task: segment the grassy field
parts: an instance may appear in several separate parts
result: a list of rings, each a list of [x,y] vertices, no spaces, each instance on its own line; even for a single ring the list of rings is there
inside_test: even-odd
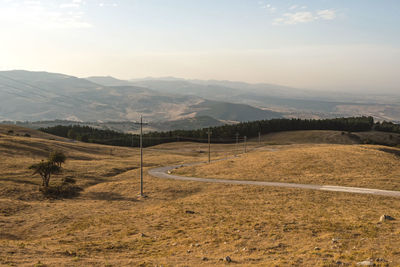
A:
[[[331,266],[341,263],[354,266],[357,262],[371,259],[377,264],[395,266],[400,265],[400,225],[398,220],[378,223],[380,215],[387,214],[400,219],[400,203],[397,199],[367,195],[249,186],[213,184],[156,179],[144,174],[146,198],[138,197],[139,154],[137,149],[113,147],[53,140],[37,133],[37,137],[33,138],[0,134],[0,265],[7,266],[224,266],[229,264],[223,258],[230,255],[234,265],[288,266]],[[71,199],[45,199],[38,191],[39,177],[34,177],[27,168],[31,163],[39,161],[55,148],[63,150],[68,156],[64,173],[52,179],[51,184],[58,184],[66,176],[74,178],[83,190],[79,196]],[[175,143],[162,145],[145,150],[145,170],[152,167],[207,160],[207,145],[191,143]],[[278,144],[266,148],[275,151],[257,150],[241,157],[242,160],[270,153],[286,153],[289,149],[320,153],[325,150],[352,151],[361,157],[366,153],[397,157],[372,146],[318,145],[314,144],[283,146]],[[213,145],[213,158],[223,158],[235,153],[235,145]],[[250,143],[249,148],[256,148],[258,143]],[[375,172],[385,171],[382,167]]]
[[[238,158],[201,165],[181,168],[174,171],[175,174],[186,176],[218,178],[263,181],[285,182],[309,184],[332,185],[337,185],[396,190],[400,190],[400,149],[371,145],[356,145],[308,144],[306,145],[290,145],[276,146],[244,155]]]

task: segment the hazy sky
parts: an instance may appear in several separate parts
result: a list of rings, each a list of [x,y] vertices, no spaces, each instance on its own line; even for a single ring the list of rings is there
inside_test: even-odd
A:
[[[310,0],[304,1],[264,0],[47,0],[0,0],[0,70],[16,69],[39,70],[64,73],[81,77],[96,75],[110,75],[125,79],[152,76],[173,76],[186,78],[240,80],[250,82],[266,82],[305,88],[328,90],[365,90],[388,91],[400,90],[400,0]]]

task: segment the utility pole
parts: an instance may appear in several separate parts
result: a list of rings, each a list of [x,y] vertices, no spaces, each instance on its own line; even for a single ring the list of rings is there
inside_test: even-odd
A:
[[[260,145],[261,141],[261,132],[258,132],[258,142]]]
[[[239,133],[234,134],[236,135],[236,139],[235,152],[235,156],[237,154],[238,150],[238,141]]]
[[[212,131],[211,133],[210,128],[208,128],[208,133],[207,131],[208,137],[208,163],[212,162],[211,161],[211,141],[210,143],[211,139],[211,135]]]
[[[244,153],[247,153],[247,136],[244,136]]]
[[[144,197],[143,190],[143,126],[142,115],[140,118],[140,196]]]

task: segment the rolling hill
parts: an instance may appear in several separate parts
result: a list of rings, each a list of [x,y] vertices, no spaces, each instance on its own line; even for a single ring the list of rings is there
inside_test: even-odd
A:
[[[33,137],[7,135],[10,126],[0,126],[0,265],[9,266],[169,266],[224,266],[229,264],[224,258],[229,257],[234,265],[254,266],[273,265],[282,266],[293,265],[316,266],[353,265],[366,260],[377,265],[389,262],[396,266],[400,264],[400,257],[391,248],[400,246],[400,237],[392,231],[399,228],[400,204],[392,197],[273,187],[234,185],[158,179],[147,174],[147,170],[154,167],[206,161],[207,144],[184,142],[164,144],[145,149],[144,174],[144,187],[146,198],[139,197],[139,150],[135,149],[48,139],[40,133],[33,130],[11,127],[19,133],[29,132]],[[347,184],[362,185],[366,183],[384,188],[399,188],[399,182],[396,176],[398,157],[382,150],[377,146],[363,145],[305,144],[277,145],[262,147],[252,140],[248,146],[255,151],[229,160],[198,166],[199,170],[211,172],[207,175],[211,177],[217,174],[223,179],[223,172],[230,172],[233,179],[248,178],[263,180],[267,178],[289,181],[320,181],[325,178]],[[50,186],[58,186],[65,178],[74,179],[81,190],[78,196],[46,199],[39,191],[40,178],[32,173],[28,166],[41,160],[53,149],[59,149],[68,155],[62,173],[51,178]],[[225,145],[212,145],[212,159],[223,159],[237,152],[235,144]],[[378,222],[383,213],[393,216],[397,220]],[[335,136],[333,133],[314,133],[306,136]],[[301,140],[304,132],[299,133],[291,139]],[[285,132],[281,135],[273,140],[285,140]],[[364,178],[356,174],[368,174]]]
[[[261,113],[268,113],[256,108],[249,110],[244,116],[236,111],[247,107],[240,104],[233,104],[228,106],[221,102],[221,108],[217,102],[211,106],[196,106],[208,100],[200,97],[180,94],[163,93],[109,77],[91,79],[100,82],[108,81],[107,85],[101,85],[89,80],[56,73],[21,71],[10,71],[0,72],[0,120],[11,120],[32,121],[61,119],[65,120],[86,121],[137,121],[141,114],[148,121],[157,122],[183,119],[206,115],[200,112],[207,110],[207,115],[217,120],[224,120],[226,116],[221,116],[220,108],[231,114],[231,120],[236,121],[257,119]],[[282,117],[277,112],[277,117]]]
[[[390,95],[384,94],[366,94],[343,92],[330,92],[300,89],[271,84],[253,84],[241,82],[210,80],[187,80],[168,77],[169,78],[154,78],[138,79],[127,82],[146,87],[161,92],[168,92],[189,95],[199,96],[203,98],[212,100],[250,105],[261,109],[265,108],[277,112],[283,113],[289,117],[314,118],[324,118],[341,117],[365,115],[372,116],[377,120],[400,121],[400,94],[394,94]]]
[[[321,118],[343,117],[364,115],[373,117],[378,120],[400,121],[400,107],[397,96],[363,95],[340,93],[318,92],[268,84],[250,84],[241,82],[188,80],[171,78],[152,78],[126,81],[107,76],[90,77],[86,79],[79,78],[62,74],[43,72],[33,72],[19,70],[0,72],[0,120],[12,120],[31,121],[60,119],[65,120],[86,121],[134,121],[139,119],[141,113],[147,121],[156,122],[187,119],[199,116],[209,116],[217,120],[238,122],[243,121],[284,117]]]
[[[244,104],[236,104],[225,102],[220,102],[207,100],[195,105],[191,106],[192,109],[197,110],[197,116],[210,116],[229,121],[247,121],[268,119],[277,118],[282,118],[282,114],[268,110],[264,110],[252,107],[252,106]]]

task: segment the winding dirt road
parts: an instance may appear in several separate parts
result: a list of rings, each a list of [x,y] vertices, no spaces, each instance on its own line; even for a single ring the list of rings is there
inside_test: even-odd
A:
[[[235,184],[242,185],[268,186],[277,187],[295,188],[327,191],[344,192],[349,193],[366,194],[395,197],[400,197],[400,191],[395,191],[375,189],[352,187],[338,186],[324,185],[302,184],[292,183],[270,182],[243,180],[216,179],[212,178],[206,178],[188,177],[173,175],[169,173],[171,170],[176,169],[181,167],[199,165],[205,163],[203,162],[199,163],[196,163],[179,165],[160,167],[148,170],[148,172],[150,175],[158,178],[200,182],[213,183]]]

